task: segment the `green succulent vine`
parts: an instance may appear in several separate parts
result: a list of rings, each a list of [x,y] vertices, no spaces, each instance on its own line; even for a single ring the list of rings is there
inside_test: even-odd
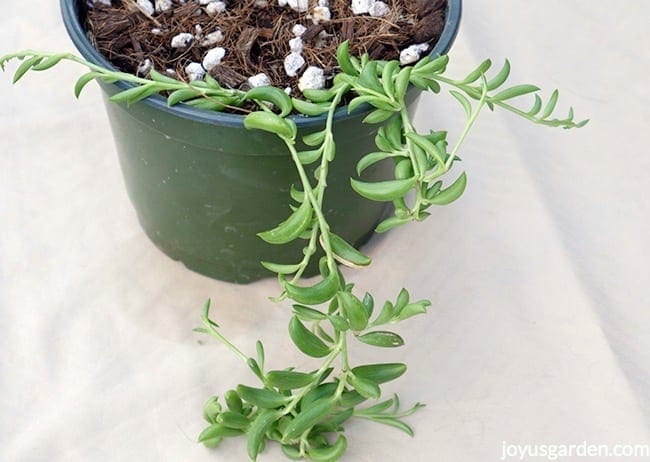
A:
[[[467,175],[463,172],[450,182],[442,181],[459,160],[459,149],[483,108],[501,108],[537,124],[568,129],[586,125],[587,121],[574,122],[573,110],[564,118],[553,117],[558,100],[557,89],[545,103],[534,85],[505,86],[511,71],[508,61],[489,78],[491,63],[488,59],[459,81],[445,75],[448,56],[426,57],[411,66],[402,66],[396,61],[376,61],[350,55],[346,41],[337,50],[339,69],[329,89],[303,91],[304,99],[290,98],[281,88],[260,87],[245,91],[225,88],[208,75],[203,81],[178,81],[152,70],[147,78],[104,68],[67,53],[46,53],[29,50],[0,57],[0,68],[13,58],[22,61],[15,72],[14,83],[29,71],[47,70],[62,61],[73,61],[89,69],[75,84],[76,97],[90,81],[129,82],[134,86],[111,97],[112,102],[133,104],[152,95],[164,93],[170,106],[180,103],[207,110],[237,109],[254,102],[259,109],[244,116],[245,128],[273,133],[286,145],[301,182],[290,189],[291,214],[275,228],[258,234],[267,243],[281,245],[300,239],[305,241],[302,259],[294,264],[262,263],[269,271],[277,274],[282,293],[276,300],[290,299],[293,311],[289,324],[289,334],[298,349],[307,356],[320,359],[322,364],[317,370],[299,371],[292,367],[281,370],[266,370],[264,345],[257,341],[255,357],[249,357],[222,335],[219,325],[210,318],[210,300],[206,303],[199,332],[215,337],[243,360],[259,380],[258,386],[241,385],[207,401],[202,412],[208,425],[198,438],[205,446],[214,447],[227,437],[246,436],[248,455],[254,461],[269,441],[277,441],[288,458],[336,462],[348,447],[343,425],[351,418],[360,418],[395,427],[413,436],[413,430],[403,419],[421,408],[421,403],[402,410],[397,394],[381,401],[381,385],[402,376],[408,367],[400,362],[351,366],[348,352],[353,341],[381,348],[401,347],[405,341],[388,327],[426,312],[431,303],[427,300],[411,300],[408,290],[402,289],[393,301],[385,301],[377,311],[371,294],[358,295],[353,284],[347,283],[338,266],[367,267],[372,260],[332,231],[323,210],[329,167],[337,152],[332,123],[336,109],[347,95],[349,112],[363,105],[371,107],[363,123],[380,125],[375,139],[377,151],[366,154],[357,164],[358,177],[372,164],[390,159],[394,164],[394,178],[373,183],[351,178],[351,187],[367,200],[392,202],[394,214],[380,223],[375,231],[383,232],[406,223],[426,219],[432,206],[443,206],[456,200],[465,190]],[[452,146],[445,131],[417,132],[404,101],[410,86],[438,94],[445,85],[465,112],[465,128]],[[312,149],[299,150],[297,124],[288,116],[294,112],[308,116],[327,115],[323,129],[302,137],[302,143]],[[311,286],[303,285],[303,274],[320,248],[324,255],[319,259],[320,277]],[[534,94],[533,105],[526,110],[511,104],[516,98]]]

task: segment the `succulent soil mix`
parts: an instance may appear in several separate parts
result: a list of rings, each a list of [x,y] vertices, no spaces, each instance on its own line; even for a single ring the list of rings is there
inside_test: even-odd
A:
[[[411,45],[419,46],[422,53],[437,42],[444,28],[447,0],[328,0],[228,0],[224,2],[212,0],[158,0],[154,2],[130,0],[97,0],[87,2],[86,28],[90,39],[98,51],[120,70],[145,76],[151,68],[183,80],[199,79],[188,70],[188,66],[197,66],[199,74],[205,71],[207,54],[212,50],[212,60],[206,71],[225,87],[243,89],[257,85],[250,77],[263,74],[268,77],[264,83],[291,90],[293,96],[300,93],[299,79],[307,69],[320,68],[328,86],[337,67],[336,50],[340,43],[349,39],[351,53],[358,56],[364,53],[377,60],[400,59],[400,53]],[[382,3],[382,16],[360,15],[357,5]],[[300,55],[294,76],[287,75],[286,59],[291,53]],[[318,19],[316,8],[328,9],[329,19]]]

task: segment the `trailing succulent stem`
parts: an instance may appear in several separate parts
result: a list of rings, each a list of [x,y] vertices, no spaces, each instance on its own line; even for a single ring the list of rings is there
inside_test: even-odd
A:
[[[304,91],[304,99],[291,98],[275,87],[260,87],[245,91],[224,88],[208,75],[204,81],[182,82],[152,71],[147,79],[100,67],[73,55],[26,51],[0,57],[0,68],[14,58],[22,61],[15,73],[14,83],[30,70],[43,71],[67,59],[90,69],[75,84],[76,97],[91,80],[128,82],[134,86],[111,97],[113,102],[133,104],[154,94],[165,94],[170,107],[181,102],[202,109],[220,111],[227,108],[247,114],[243,122],[247,129],[268,131],[281,139],[290,154],[301,182],[291,188],[292,211],[287,219],[272,229],[258,234],[267,243],[281,245],[300,239],[305,241],[302,259],[294,264],[261,262],[268,270],[277,274],[282,292],[278,299],[290,299],[293,311],[288,330],[293,343],[305,355],[322,360],[320,368],[309,371],[265,369],[265,349],[258,340],[255,358],[247,356],[220,333],[218,325],[209,317],[210,301],[206,305],[198,331],[216,338],[242,359],[260,381],[259,387],[241,385],[205,402],[204,417],[209,425],[198,438],[205,446],[216,447],[225,437],[246,436],[249,457],[254,461],[269,441],[277,441],[288,458],[321,461],[338,461],[348,445],[343,433],[345,421],[353,417],[367,419],[414,433],[403,420],[421,407],[421,403],[402,411],[397,395],[381,401],[381,385],[403,375],[407,367],[399,362],[351,366],[348,351],[355,342],[382,348],[402,347],[404,340],[386,327],[426,312],[429,300],[412,301],[407,290],[401,289],[394,302],[386,301],[378,311],[372,295],[356,296],[354,285],[346,282],[337,264],[355,268],[368,266],[372,260],[332,231],[323,210],[329,167],[337,152],[332,126],[335,111],[349,92],[354,96],[347,107],[351,112],[364,105],[371,108],[363,123],[380,125],[375,140],[377,151],[365,155],[356,166],[358,175],[377,162],[393,160],[395,178],[371,183],[351,178],[351,186],[358,194],[370,200],[392,202],[395,214],[378,225],[376,232],[383,232],[408,222],[425,220],[431,207],[449,204],[462,195],[466,186],[466,173],[461,173],[450,184],[443,186],[443,179],[459,159],[459,149],[483,108],[501,108],[538,124],[569,129],[586,125],[587,121],[575,122],[572,109],[566,118],[552,118],[559,98],[556,89],[545,104],[534,85],[504,87],[511,71],[508,60],[492,78],[486,75],[492,64],[488,59],[462,79],[456,80],[445,75],[448,57],[424,58],[413,66],[401,67],[397,61],[371,61],[367,55],[357,58],[349,54],[347,41],[336,51],[340,70],[329,89]],[[445,131],[417,132],[404,101],[411,86],[438,94],[444,84],[466,113],[465,126],[451,148]],[[295,113],[311,116],[327,114],[324,128],[301,138],[305,149],[298,148],[298,129],[290,114]],[[324,255],[320,260],[320,278],[310,286],[301,285],[302,276],[320,247]],[[533,93],[533,106],[526,111],[511,104],[513,99]],[[253,111],[246,109],[252,101],[260,109]]]

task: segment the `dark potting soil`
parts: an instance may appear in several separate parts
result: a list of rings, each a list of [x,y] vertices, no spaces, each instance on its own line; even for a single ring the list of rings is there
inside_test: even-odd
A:
[[[201,62],[208,50],[217,46],[225,49],[226,53],[221,63],[209,72],[225,87],[246,89],[248,77],[264,72],[274,85],[282,88],[291,87],[294,95],[299,93],[297,86],[299,77],[307,66],[321,67],[329,78],[336,70],[336,49],[344,40],[349,40],[351,53],[358,56],[366,52],[374,59],[399,59],[400,51],[412,44],[426,43],[433,45],[438,41],[444,26],[447,0],[383,0],[391,9],[385,17],[372,17],[367,14],[355,16],[350,7],[351,0],[329,0],[331,21],[315,24],[308,16],[318,0],[309,0],[310,6],[308,12],[298,13],[288,6],[280,7],[277,0],[225,0],[226,10],[209,16],[206,6],[195,0],[174,0],[169,10],[149,15],[137,7],[136,0],[112,0],[112,6],[107,6],[96,0],[87,12],[86,25],[89,37],[97,49],[120,70],[141,75],[149,71],[141,65],[147,58],[158,72],[174,72],[177,79],[188,80],[184,68],[191,62]],[[292,29],[298,23],[308,28],[302,36],[304,64],[296,77],[287,76],[284,66],[284,59],[291,51],[289,42],[294,36]],[[186,48],[172,48],[172,38],[181,33],[188,33],[196,36]],[[219,29],[223,35],[223,40],[211,45],[202,44],[202,38]]]

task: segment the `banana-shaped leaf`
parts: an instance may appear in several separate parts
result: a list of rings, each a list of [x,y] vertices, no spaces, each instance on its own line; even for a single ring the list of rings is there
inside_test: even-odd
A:
[[[309,226],[311,222],[313,214],[313,210],[310,201],[305,201],[296,209],[288,219],[281,223],[276,228],[258,234],[259,237],[271,244],[284,244],[292,241],[298,238]]]
[[[297,347],[305,354],[309,356],[318,358],[326,356],[330,353],[331,349],[319,338],[313,333],[305,327],[303,323],[294,315],[289,324],[289,333],[292,340]]]

